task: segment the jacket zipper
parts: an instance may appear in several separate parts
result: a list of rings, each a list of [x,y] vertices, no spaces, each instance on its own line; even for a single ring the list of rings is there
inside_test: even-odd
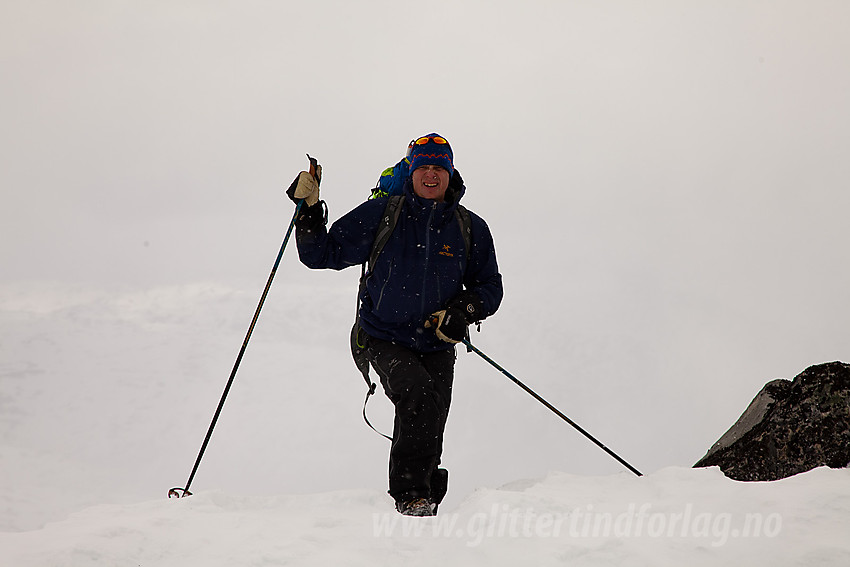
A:
[[[430,256],[431,242],[431,228],[437,207],[437,202],[434,202],[431,209],[426,225],[425,250],[423,285],[421,295],[420,313],[422,313],[426,318],[429,314],[425,312],[425,305],[427,286],[428,272]]]

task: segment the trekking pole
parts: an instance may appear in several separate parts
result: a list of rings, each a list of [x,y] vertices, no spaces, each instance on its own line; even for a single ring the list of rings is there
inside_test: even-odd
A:
[[[209,427],[185,487],[179,487],[171,488],[168,492],[168,498],[174,497],[179,498],[192,495],[189,489],[211,438],[214,429],[218,420],[251,336],[272,283],[299,213],[305,200],[301,199],[297,203],[295,211],[259,302],[233,367],[227,383]],[[313,174],[317,164],[316,160],[308,155],[311,165],[310,173]]]
[[[565,415],[527,386],[473,345],[465,337],[462,341],[469,349],[473,351],[537,400],[577,430],[637,476],[644,476],[640,472],[608,448],[589,433]]]

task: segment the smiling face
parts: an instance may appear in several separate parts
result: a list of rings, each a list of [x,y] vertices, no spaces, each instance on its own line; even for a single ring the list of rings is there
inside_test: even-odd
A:
[[[447,170],[442,167],[434,165],[424,165],[414,170],[411,175],[413,190],[416,195],[422,198],[435,200],[442,203],[445,199],[445,194],[449,186],[450,176]]]

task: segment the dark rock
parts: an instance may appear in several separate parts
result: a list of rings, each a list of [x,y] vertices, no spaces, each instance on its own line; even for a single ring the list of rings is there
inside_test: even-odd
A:
[[[754,481],[777,480],[822,466],[841,468],[850,465],[850,364],[833,362],[810,367],[791,381],[783,379],[774,380],[765,385],[736,423],[713,445],[705,456],[696,463],[694,467],[719,466],[726,476],[737,480]]]

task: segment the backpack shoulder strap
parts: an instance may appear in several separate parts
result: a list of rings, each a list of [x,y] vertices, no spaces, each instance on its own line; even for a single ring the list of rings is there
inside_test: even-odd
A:
[[[370,272],[383,248],[389,239],[396,225],[401,213],[404,199],[404,195],[396,195],[390,197],[385,209],[373,244],[368,262],[368,268]]]
[[[389,239],[400,215],[404,195],[390,197],[386,206],[367,262],[362,265],[356,304],[355,321],[351,336],[351,348],[355,363],[363,375],[370,388],[370,392],[374,392],[375,386],[369,378],[369,364],[364,355],[365,347],[364,337],[361,336],[359,324],[360,300],[366,286],[366,281],[369,276],[377,258],[386,243]]]

